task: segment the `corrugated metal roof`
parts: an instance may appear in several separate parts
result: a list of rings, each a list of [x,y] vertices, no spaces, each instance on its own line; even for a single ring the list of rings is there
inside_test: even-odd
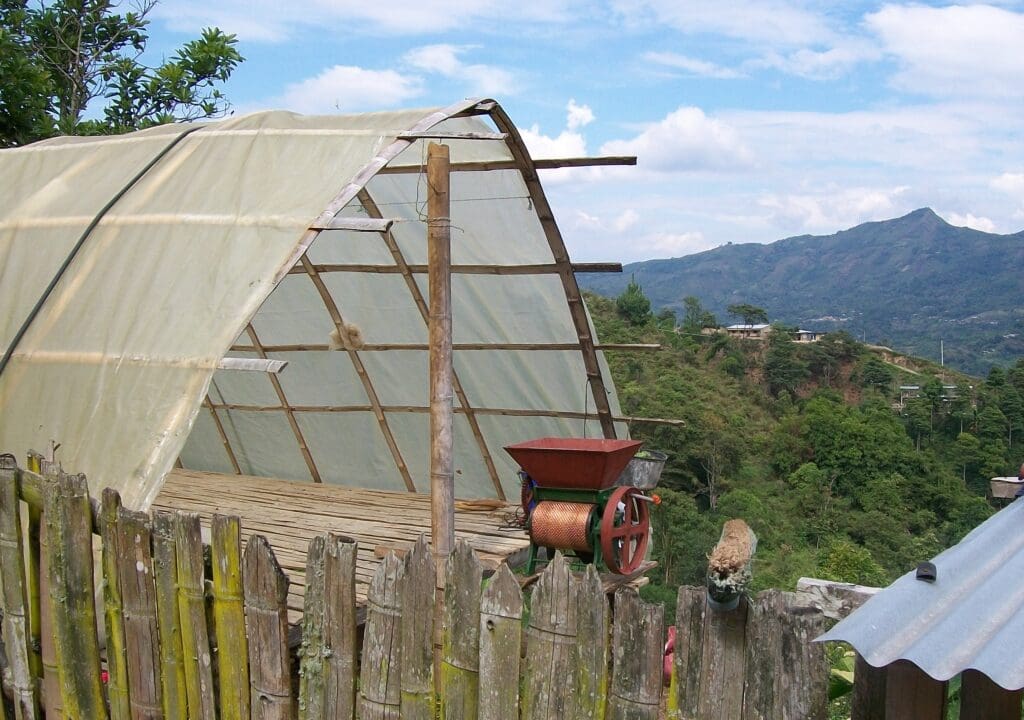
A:
[[[900,659],[911,661],[936,680],[946,680],[967,669],[977,669],[1005,689],[1024,689],[1024,499],[1018,499],[975,529],[958,544],[932,559],[938,574],[934,584],[918,580],[913,571],[898,579],[821,637],[817,641],[846,641],[869,663],[879,668]]]

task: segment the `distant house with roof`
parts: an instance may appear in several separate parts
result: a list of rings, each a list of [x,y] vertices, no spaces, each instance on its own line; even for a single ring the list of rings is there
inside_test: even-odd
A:
[[[817,342],[822,335],[816,331],[802,329],[798,329],[793,332],[793,341],[801,343],[808,343]]]
[[[762,324],[738,324],[727,326],[724,331],[730,336],[736,338],[762,340],[766,338],[770,330],[770,324],[760,323]]]

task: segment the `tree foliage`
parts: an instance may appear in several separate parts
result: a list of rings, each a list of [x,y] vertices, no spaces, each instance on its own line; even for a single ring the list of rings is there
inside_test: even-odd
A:
[[[768,322],[768,316],[765,309],[757,306],[745,303],[739,304],[732,304],[727,307],[727,312],[731,315],[742,320],[744,324],[749,325]]]
[[[618,314],[631,325],[643,325],[651,319],[651,303],[644,293],[641,286],[632,278],[625,290],[615,301]]]
[[[155,66],[142,62],[148,40],[148,15],[157,0],[142,0],[122,13],[121,4],[110,0],[59,0],[31,5],[25,0],[0,0],[0,68],[0,107],[5,111],[0,131],[0,146],[13,146],[56,135],[83,135],[119,133],[167,122],[214,117],[224,113],[229,106],[219,88],[243,59],[236,47],[238,39],[215,28],[204,29],[199,38],[184,44],[172,57]]]

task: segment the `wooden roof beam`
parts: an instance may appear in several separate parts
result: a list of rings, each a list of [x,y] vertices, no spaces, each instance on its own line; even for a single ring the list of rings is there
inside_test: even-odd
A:
[[[549,170],[569,168],[608,166],[635,166],[637,162],[636,156],[594,156],[596,157],[552,158],[533,159],[532,163],[535,170]],[[482,172],[500,170],[514,170],[520,167],[514,160],[494,160],[492,161],[457,162],[451,163],[451,172]],[[378,173],[379,175],[396,174],[420,174],[424,169],[419,165],[397,165],[382,168]]]
[[[562,271],[562,265],[552,263],[540,264],[510,265],[482,264],[452,265],[451,270],[452,274],[512,275],[558,274]],[[387,274],[403,274],[407,273],[423,274],[427,272],[427,265],[369,264],[315,264],[315,268],[318,273],[349,272]],[[607,263],[572,263],[573,273],[622,273],[622,263],[605,262]],[[289,273],[294,274],[305,274],[304,267],[297,265]]]

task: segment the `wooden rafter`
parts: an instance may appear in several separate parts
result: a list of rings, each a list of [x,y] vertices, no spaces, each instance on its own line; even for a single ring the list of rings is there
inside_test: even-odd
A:
[[[243,474],[235,454],[223,426],[217,411],[216,407],[208,393],[204,401],[203,405],[208,408],[210,412],[217,431],[226,452],[235,474],[239,475]]]
[[[575,329],[580,342],[582,356],[599,421],[605,438],[613,439],[617,436],[608,396],[587,314],[565,245],[538,177],[533,161],[530,159],[518,130],[504,111],[499,105],[495,105],[489,115],[499,131],[508,134],[507,146],[520,169],[534,207],[555,261],[560,267],[559,275],[561,279]]]
[[[321,483],[322,479],[293,412],[285,409],[286,418],[296,440],[309,472],[314,482]],[[252,324],[250,322],[245,329],[255,351],[261,359],[267,359],[267,354]],[[275,374],[267,374],[282,406],[288,408],[288,402],[280,382]]]
[[[469,425],[498,497],[502,500],[506,499],[494,461],[474,412],[458,376],[457,372],[452,370],[453,388],[461,406],[464,410]],[[429,324],[429,308],[399,246],[390,232],[384,232],[381,236],[403,277],[415,304],[424,322]],[[357,196],[364,209],[371,218],[381,216],[380,209],[365,187]],[[453,350],[459,350],[458,346],[453,346]]]
[[[383,411],[380,400],[358,351],[353,346],[347,326],[332,295],[322,279],[307,256],[303,255],[300,261],[318,292],[363,386],[375,416],[404,483],[410,492],[416,492],[416,487]]]
[[[230,404],[214,404],[217,409],[253,412],[281,412],[287,410],[297,413],[350,413],[375,412],[375,408],[370,405],[319,406],[291,406],[287,408],[280,406],[273,406]],[[596,419],[597,415],[591,412],[512,408],[486,408],[477,406],[469,410],[476,416],[548,417],[587,420]],[[658,424],[678,427],[686,426],[685,420],[617,415],[612,417],[613,422]],[[429,406],[411,405],[387,405],[379,407],[386,413],[429,414]],[[456,414],[467,414],[466,408],[458,407],[453,409]]]
[[[582,167],[607,166],[636,166],[636,156],[607,156],[601,157],[561,158],[553,159],[533,159],[534,169],[543,170]],[[485,161],[452,163],[450,172],[482,172],[500,170],[514,170],[520,167],[515,161],[502,160],[500,161]],[[379,174],[416,174],[422,172],[422,165],[398,165],[385,167]]]
[[[501,343],[484,342],[480,343],[455,343],[452,348],[457,351],[579,351],[582,346],[578,343]],[[365,343],[359,346],[360,352],[403,351],[424,351],[429,349],[426,343]],[[297,344],[263,345],[267,353],[316,352],[332,350],[330,344],[301,343]],[[623,351],[638,352],[659,351],[664,348],[661,344],[652,344],[608,343],[594,345],[595,349],[603,351]],[[256,352],[252,345],[233,345],[230,350],[240,352]]]
[[[511,265],[480,264],[472,265],[453,265],[451,269],[452,274],[474,274],[508,276],[517,275],[530,275],[559,274],[562,270],[560,265],[553,263],[541,264]],[[416,274],[427,274],[427,266],[420,264],[415,265],[409,264],[402,269],[395,265],[381,264],[353,264],[314,264],[315,269],[321,274],[339,272],[388,274],[401,274],[406,272]],[[621,263],[572,263],[573,273],[622,273]],[[290,273],[295,274],[303,274],[305,269],[297,265]]]

